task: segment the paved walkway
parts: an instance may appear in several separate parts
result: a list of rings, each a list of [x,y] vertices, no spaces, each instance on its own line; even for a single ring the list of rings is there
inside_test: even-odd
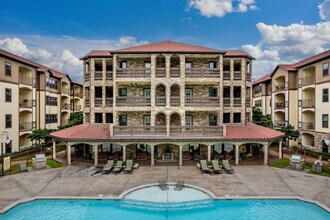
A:
[[[234,196],[238,195],[243,196],[297,196],[318,201],[329,207],[330,207],[330,178],[307,174],[302,172],[280,169],[264,166],[233,166],[235,170],[235,175],[223,174],[217,175],[203,174],[194,166],[161,166],[155,167],[143,166],[133,171],[132,174],[100,174],[91,175],[96,172],[93,166],[69,166],[64,168],[50,169],[8,176],[0,179],[0,210],[18,200],[24,199],[37,196],[79,196],[118,195],[128,189],[145,184],[156,183],[161,179],[165,179],[169,182],[176,182],[179,178],[190,184],[204,188],[212,192],[219,197],[227,195]]]

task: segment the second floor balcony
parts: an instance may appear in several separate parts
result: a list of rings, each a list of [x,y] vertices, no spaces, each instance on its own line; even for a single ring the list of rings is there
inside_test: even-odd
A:
[[[20,132],[24,131],[28,131],[32,130],[33,124],[32,122],[19,122],[19,130]]]
[[[300,79],[301,81],[301,85],[304,86],[310,85],[315,83],[315,76],[306,76],[308,77],[304,77]]]
[[[276,102],[275,105],[275,109],[284,109],[285,107],[285,102]]]
[[[205,97],[193,96],[191,97],[186,97],[185,100],[185,106],[188,107],[218,107],[220,102],[219,97]]]
[[[315,123],[313,122],[304,122],[300,123],[302,124],[302,129],[309,130],[314,130],[315,128]]]
[[[302,101],[302,107],[305,108],[314,108],[315,106],[315,99],[305,99],[303,100]]]
[[[186,68],[185,73],[185,77],[188,78],[220,78],[220,70],[217,68],[212,68],[200,67],[197,67],[193,68]]]
[[[116,77],[119,78],[149,78],[151,76],[151,72],[150,68],[117,68],[116,73]]]
[[[19,104],[20,108],[32,108],[33,104],[33,101],[28,99],[25,99],[21,100]]]
[[[131,97],[125,96],[120,96],[116,98],[116,106],[120,107],[125,106],[150,106],[151,104],[151,97],[149,96],[129,96]]]
[[[19,77],[19,83],[22,84],[28,85],[32,85],[33,81],[32,77],[26,76],[22,76],[24,75],[20,76]]]

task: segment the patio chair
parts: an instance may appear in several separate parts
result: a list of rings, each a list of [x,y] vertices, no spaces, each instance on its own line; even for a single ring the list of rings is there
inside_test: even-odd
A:
[[[105,165],[103,169],[103,173],[109,173],[114,167],[114,160],[108,160],[106,165]]]
[[[159,185],[160,189],[164,191],[168,189],[167,184],[166,186],[166,181],[165,180],[161,180],[160,182],[159,180]]]
[[[117,162],[112,172],[115,173],[117,173],[121,171],[122,167],[122,161],[121,160],[117,161]]]
[[[234,170],[230,165],[228,160],[222,160],[222,162],[223,166],[226,171],[226,173],[234,174]]]
[[[220,173],[218,174],[222,173],[222,169],[219,165],[219,161],[217,160],[212,160],[212,163],[213,169],[215,173]]]
[[[125,173],[131,173],[133,168],[133,160],[127,160],[126,162],[126,166],[124,170],[122,171]]]
[[[201,169],[203,173],[210,173],[210,169],[208,168],[206,160],[200,160]]]
[[[179,191],[181,191],[184,186],[184,181],[180,180],[179,180],[175,186],[174,190]]]

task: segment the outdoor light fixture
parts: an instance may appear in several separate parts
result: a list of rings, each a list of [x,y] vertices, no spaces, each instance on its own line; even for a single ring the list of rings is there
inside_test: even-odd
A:
[[[2,170],[1,175],[2,176],[6,175],[4,173],[4,159],[3,152],[3,148],[5,144],[9,144],[10,142],[9,136],[7,131],[3,131],[1,135],[2,139],[1,146],[1,152],[2,164],[1,162],[2,166]]]

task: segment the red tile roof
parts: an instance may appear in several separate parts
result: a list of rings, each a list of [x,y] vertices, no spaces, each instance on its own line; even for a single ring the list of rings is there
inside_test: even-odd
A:
[[[269,80],[271,80],[271,73],[270,73],[266,75],[265,75],[262,77],[252,82],[254,83],[251,84],[255,85],[260,83],[265,82]]]
[[[51,137],[52,136],[56,138],[68,140],[80,140],[101,141],[105,141],[109,140],[110,132],[109,126],[101,125],[88,125],[83,124],[79,125],[68,128],[51,133]]]
[[[0,55],[4,56],[17,61],[33,67],[38,67],[41,65],[39,64],[34,62],[19,56],[11,53],[7,51],[0,49]]]
[[[226,137],[224,138],[231,140],[269,140],[277,138],[284,136],[284,133],[268,128],[258,125],[254,124],[250,124],[248,125],[231,125],[226,127]]]
[[[86,59],[90,57],[107,57],[111,56],[111,52],[108,50],[92,50],[92,51],[82,57],[81,59]]]
[[[83,86],[83,83],[73,80],[72,79],[72,83],[78,85]]]
[[[255,59],[255,58],[249,55],[249,54],[242,50],[227,50],[225,54],[225,57],[247,57],[251,59]]]

